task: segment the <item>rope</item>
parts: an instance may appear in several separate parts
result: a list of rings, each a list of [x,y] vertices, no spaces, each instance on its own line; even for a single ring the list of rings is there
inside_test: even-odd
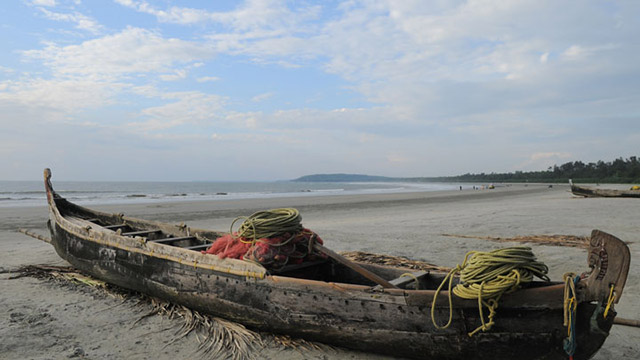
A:
[[[244,219],[235,237],[239,238],[244,243],[255,243],[258,239],[275,237],[287,233],[295,235],[303,230],[301,223],[301,217],[297,209],[289,208],[274,209],[256,212],[248,217],[239,217],[234,220],[231,225],[231,229],[230,233],[233,234],[233,225],[240,219]],[[294,237],[293,235],[292,238],[278,245],[284,245]],[[250,241],[244,241],[243,238],[248,239],[253,239]]]
[[[453,314],[453,310],[451,292],[462,299],[477,299],[479,312],[482,325],[468,334],[472,336],[480,331],[488,331],[495,323],[494,319],[499,300],[503,294],[512,292],[519,289],[521,285],[532,281],[534,276],[549,282],[547,275],[548,269],[546,265],[537,261],[529,247],[510,247],[487,252],[471,251],[467,253],[462,264],[457,266],[449,272],[436,291],[431,308],[431,315],[434,326],[439,329],[445,329],[451,325]],[[448,279],[449,320],[443,327],[435,322],[435,306],[437,297]],[[460,273],[460,283],[452,289],[454,275]],[[488,321],[485,321],[483,306],[489,310]]]
[[[580,280],[580,277],[573,273],[566,273],[563,277],[565,282],[564,293],[564,307],[563,305],[564,320],[563,325],[567,327],[567,337],[563,342],[563,347],[565,351],[569,356],[569,359],[572,360],[577,346],[575,338],[575,316],[577,307],[576,286]]]
[[[608,298],[606,307],[604,311],[603,317],[606,318],[611,307],[616,298],[616,295],[614,291],[615,284],[612,284],[610,289],[609,298]]]
[[[415,282],[415,290],[420,290],[419,285],[419,279],[412,273],[411,273],[407,272],[409,273],[404,273],[399,277],[408,277],[412,278]]]

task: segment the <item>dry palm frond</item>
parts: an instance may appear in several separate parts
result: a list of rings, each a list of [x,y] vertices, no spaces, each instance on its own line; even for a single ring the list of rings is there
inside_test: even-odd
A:
[[[84,285],[97,289],[104,293],[121,300],[125,300],[130,292],[121,288],[109,284],[105,282],[83,274],[73,267],[67,266],[58,266],[41,264],[43,265],[30,265],[22,266],[9,272],[17,274],[8,279],[15,279],[28,276],[40,279],[45,279],[61,281],[68,283]]]
[[[303,339],[293,338],[287,335],[273,335],[271,339],[276,344],[286,348],[294,349],[303,351],[316,350],[324,351],[331,348],[330,346],[325,344],[308,341]]]
[[[17,274],[8,279],[15,279],[23,277],[46,278],[56,278],[60,274],[68,273],[77,272],[77,269],[67,266],[39,265],[26,265],[19,268],[5,271],[8,273],[12,273]]]
[[[510,242],[533,243],[545,245],[564,246],[568,247],[587,248],[589,247],[589,243],[590,237],[586,236],[564,235],[534,235],[510,237],[473,236],[468,235],[446,234],[442,234],[442,236],[462,238],[469,238],[502,242]]]
[[[378,254],[356,251],[352,251],[348,252],[342,252],[341,255],[353,261],[370,264],[385,265],[406,268],[416,270],[422,270],[426,271],[430,270],[443,271],[449,271],[450,268],[439,266],[425,262],[416,260],[412,260],[404,257],[395,256]]]
[[[181,324],[175,332],[175,338],[164,346],[170,345],[193,333],[199,344],[196,350],[213,358],[221,358],[244,359],[251,358],[257,347],[263,347],[262,337],[257,333],[250,330],[239,324],[209,315],[203,314],[181,305],[177,305],[161,299],[140,295],[139,303],[151,305],[151,311],[140,317],[132,326],[149,316],[160,315],[173,319],[181,319]]]
[[[132,328],[148,317],[160,315],[172,319],[181,319],[180,324],[175,331],[176,335],[172,341],[165,346],[193,334],[199,344],[195,351],[212,358],[247,359],[256,358],[257,350],[265,346],[267,341],[283,348],[298,350],[321,349],[321,345],[301,339],[294,339],[288,336],[261,334],[250,330],[239,324],[213,316],[200,313],[184,306],[175,304],[167,301],[117,287],[83,274],[73,267],[65,266],[37,265],[29,265],[5,272],[15,274],[9,279],[14,279],[27,276],[42,279],[54,280],[79,285],[84,285],[108,295],[117,297],[123,300],[135,300],[134,305],[151,309],[131,324]]]
[[[85,285],[90,286],[95,288],[99,288],[106,289],[108,285],[103,281],[92,278],[76,272],[69,272],[67,273],[61,273],[60,275],[61,277],[70,281],[81,283]]]

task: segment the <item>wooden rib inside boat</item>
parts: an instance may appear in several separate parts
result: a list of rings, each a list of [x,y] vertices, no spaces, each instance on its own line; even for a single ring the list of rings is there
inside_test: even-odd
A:
[[[196,310],[238,322],[257,330],[279,333],[359,350],[409,358],[432,359],[567,359],[562,343],[568,335],[563,320],[565,283],[559,282],[534,281],[501,298],[494,326],[489,330],[468,336],[482,321],[478,309],[478,301],[451,296],[446,289],[437,294],[436,290],[448,274],[434,271],[420,271],[407,274],[407,269],[351,262],[324,248],[317,248],[330,256],[323,260],[269,269],[257,263],[236,259],[224,259],[201,252],[225,233],[139,219],[92,210],[69,202],[54,191],[50,181],[51,172],[45,169],[45,185],[49,207],[49,225],[53,245],[59,255],[80,270],[107,282],[181,304]],[[629,249],[623,242],[611,235],[593,230],[586,271],[576,282],[575,339],[575,359],[588,359],[603,345],[616,313],[611,309],[606,319],[603,314],[607,300],[616,304],[622,294],[629,266]],[[439,330],[432,321],[432,309],[434,320],[444,324],[451,313],[451,326]],[[612,289],[617,296],[610,297]]]

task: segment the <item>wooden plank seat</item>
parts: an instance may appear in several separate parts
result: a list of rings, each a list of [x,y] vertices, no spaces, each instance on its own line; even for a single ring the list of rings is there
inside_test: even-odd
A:
[[[207,243],[205,244],[201,244],[193,246],[184,247],[184,249],[193,250],[204,250],[211,246],[213,244],[211,243]]]
[[[112,225],[104,226],[105,229],[115,230],[120,228],[124,228],[128,226],[125,224],[115,224],[117,225]]]
[[[419,280],[429,274],[429,272],[427,271],[419,271],[417,272],[409,273],[413,276],[407,276],[407,275],[399,277],[390,281],[394,286],[400,287],[404,286],[412,282],[415,282],[417,278]]]
[[[178,241],[189,240],[194,240],[197,238],[193,236],[187,236],[185,237],[173,237],[160,239],[148,240],[150,242],[165,244],[167,244]]]
[[[419,271],[415,272],[408,272],[405,274],[411,274],[411,276],[408,275],[400,276],[388,282],[398,288],[402,288],[411,283],[415,283],[417,278],[418,282],[425,277],[430,273],[427,271]],[[373,288],[376,289],[382,290],[382,285],[378,285]]]
[[[149,235],[155,233],[161,232],[161,230],[144,230],[142,231],[136,231],[128,232],[124,232],[120,235],[127,236],[144,236]]]

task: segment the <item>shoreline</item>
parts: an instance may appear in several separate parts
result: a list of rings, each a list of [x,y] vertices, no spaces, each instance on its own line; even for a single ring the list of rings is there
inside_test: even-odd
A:
[[[226,231],[235,217],[248,215],[257,210],[280,207],[294,207],[300,209],[304,225],[318,233],[333,251],[361,251],[407,257],[443,266],[456,266],[470,249],[483,251],[522,244],[514,242],[496,243],[479,237],[511,237],[528,235],[557,234],[588,236],[595,227],[630,242],[632,262],[625,292],[616,308],[620,317],[637,319],[640,309],[640,269],[635,259],[640,258],[640,239],[636,217],[640,203],[637,199],[573,198],[567,185],[511,185],[489,190],[474,190],[354,195],[331,195],[276,198],[105,205],[88,205],[94,209],[107,212],[123,212],[129,216],[174,223],[185,223],[192,227]],[[162,360],[183,356],[198,346],[196,340],[187,338],[161,349],[174,332],[164,329],[171,321],[154,317],[133,328],[129,325],[140,317],[140,311],[116,306],[113,299],[96,297],[89,293],[31,278],[9,280],[6,273],[0,279],[3,289],[0,299],[0,353],[29,358],[64,358],[80,348],[88,358],[108,359],[154,357]],[[27,264],[65,265],[50,245],[17,233],[17,228],[26,228],[48,236],[46,227],[47,211],[46,206],[0,208],[0,267],[7,269]],[[584,249],[524,243],[532,248],[537,257],[549,266],[551,279],[558,280],[567,271],[588,271]],[[640,358],[640,328],[615,326],[606,342],[593,359]],[[299,359],[387,359],[391,358],[342,350],[312,350],[302,353],[275,347],[269,347],[260,351],[260,358]],[[136,341],[142,341],[148,353],[142,353]]]

